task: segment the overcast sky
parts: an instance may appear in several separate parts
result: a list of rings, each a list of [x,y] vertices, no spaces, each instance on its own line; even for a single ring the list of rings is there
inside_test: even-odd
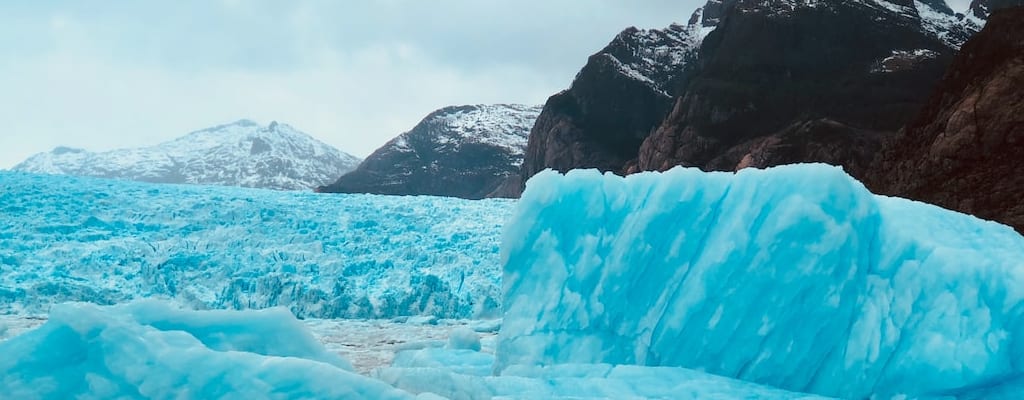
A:
[[[602,47],[625,26],[662,27],[675,21],[684,23],[700,2],[691,0],[548,0],[324,1],[180,0],[176,1],[45,1],[5,2],[0,7],[0,119],[4,125],[0,141],[0,169],[10,167],[33,154],[64,145],[96,151],[155,144],[203,128],[247,117],[265,124],[273,120],[285,122],[347,152],[363,157],[397,134],[406,131],[432,110],[452,104],[508,103],[542,104],[548,96],[567,87],[588,56]]]

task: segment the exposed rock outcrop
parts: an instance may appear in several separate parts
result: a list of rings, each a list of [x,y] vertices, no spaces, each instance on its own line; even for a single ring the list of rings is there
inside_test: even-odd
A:
[[[551,97],[532,130],[521,175],[524,181],[543,169],[593,168],[620,173],[666,169],[678,164],[713,170],[732,170],[745,167],[763,167],[794,162],[817,161],[842,165],[855,176],[862,176],[880,148],[883,139],[896,133],[920,108],[950,62],[957,48],[984,23],[984,17],[955,15],[943,0],[914,1],[910,0],[711,0],[695,13],[686,26],[675,25],[665,30],[626,30],[590,59],[569,89]]]
[[[699,67],[675,105],[672,112],[640,148],[638,170],[665,170],[676,165],[697,166],[707,170],[734,170],[747,167],[766,167],[797,162],[824,162],[844,166],[852,175],[863,176],[885,137],[895,134],[919,108],[951,59],[954,49],[923,26],[918,7],[937,12],[922,3],[854,2],[827,1],[810,3],[779,1],[739,1],[704,41],[699,54]]]
[[[685,84],[686,66],[692,59],[703,35],[710,28],[705,28],[703,14],[699,9],[688,25],[673,25],[661,30],[639,30],[631,27],[620,33],[610,44],[590,58],[568,89],[549,98],[531,132],[522,171],[523,181],[547,167],[563,171],[575,168],[595,168],[605,171],[621,172],[627,163],[635,162],[640,145],[670,110],[674,99]]]
[[[1024,6],[994,12],[983,30],[964,45],[943,79],[921,112],[900,136],[887,145],[868,181],[874,189],[884,193],[923,201],[1005,223],[1024,233],[1024,95]]]

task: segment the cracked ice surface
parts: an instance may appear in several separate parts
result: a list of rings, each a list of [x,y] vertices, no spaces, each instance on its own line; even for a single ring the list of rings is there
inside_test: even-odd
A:
[[[796,391],[848,398],[931,397],[992,398],[1024,389],[1024,345],[1024,239],[1008,227],[918,202],[873,195],[838,168],[821,165],[798,165],[762,170],[747,169],[736,173],[708,173],[682,168],[621,178],[592,171],[573,171],[564,176],[547,171],[532,179],[503,235],[505,320],[498,341],[496,367],[574,363],[602,363],[685,367]]]
[[[302,318],[387,318],[406,315],[431,315],[448,318],[465,318],[498,313],[500,301],[499,243],[501,227],[514,202],[502,200],[469,201],[449,198],[358,195],[324,195],[210,186],[163,185],[63,176],[36,175],[0,171],[0,314],[45,314],[51,305],[67,301],[113,304],[144,297],[168,298],[190,309],[246,309],[285,306]]]

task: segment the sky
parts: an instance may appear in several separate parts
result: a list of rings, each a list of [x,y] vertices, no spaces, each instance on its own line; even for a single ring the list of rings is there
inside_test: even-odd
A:
[[[362,157],[413,126],[429,112],[448,105],[496,103],[543,104],[547,97],[567,87],[585,60],[626,27],[658,28],[685,21],[702,2],[691,0],[546,0],[324,1],[219,0],[111,1],[48,1],[4,2],[0,7],[0,120],[5,125],[0,140],[0,168],[9,168],[33,154],[64,145],[95,151],[152,145],[201,129],[245,118],[265,124],[274,121],[286,123],[344,151]]]

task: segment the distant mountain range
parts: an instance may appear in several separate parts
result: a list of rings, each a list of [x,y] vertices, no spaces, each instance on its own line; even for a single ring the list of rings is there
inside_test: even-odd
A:
[[[341,177],[332,184],[319,188],[322,192],[365,193],[400,195],[434,195],[478,199],[486,197],[506,197],[518,195],[518,190],[507,190],[509,186],[516,188],[520,182],[519,172],[527,142],[527,136],[541,108],[537,106],[499,104],[495,105],[471,105],[446,107],[431,113],[409,131],[396,137],[374,152],[355,170]]]
[[[158,183],[179,183],[236,186],[285,190],[298,190],[311,189],[330,182],[343,174],[356,168],[361,160],[322,142],[286,124],[272,122],[265,127],[249,120],[240,120],[232,123],[201,130],[155,146],[98,152],[62,147],[32,156],[12,169],[17,171],[124,179]]]

